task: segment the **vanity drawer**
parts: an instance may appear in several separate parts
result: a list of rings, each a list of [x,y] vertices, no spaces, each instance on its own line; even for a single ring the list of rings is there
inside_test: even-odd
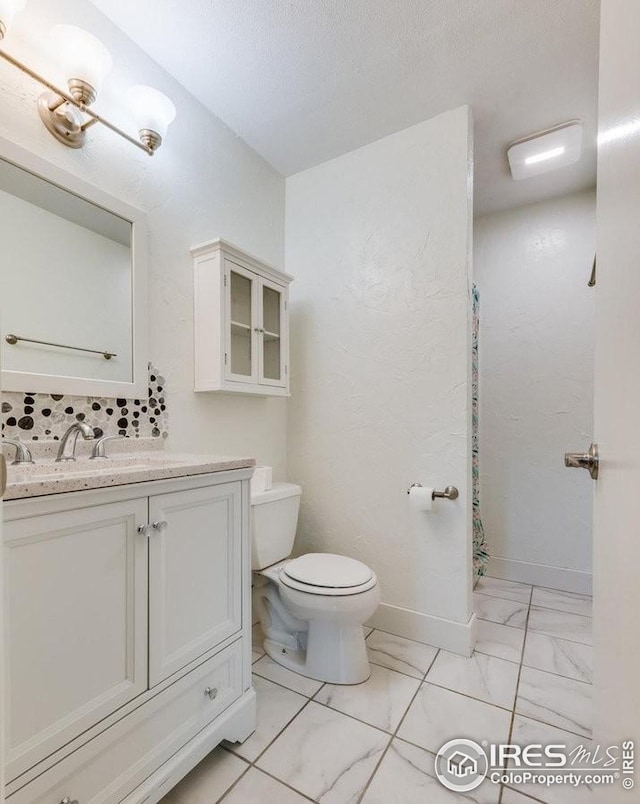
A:
[[[81,804],[116,804],[143,781],[242,694],[242,640],[238,640],[149,701],[8,798],[10,804],[60,804],[66,797]]]

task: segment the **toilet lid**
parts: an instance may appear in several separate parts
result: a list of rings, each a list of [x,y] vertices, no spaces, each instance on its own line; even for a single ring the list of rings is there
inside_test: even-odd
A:
[[[302,556],[287,563],[283,570],[284,574],[289,578],[299,583],[317,587],[343,589],[361,586],[371,581],[374,577],[372,571],[363,563],[354,559],[334,554],[323,554],[313,553]]]

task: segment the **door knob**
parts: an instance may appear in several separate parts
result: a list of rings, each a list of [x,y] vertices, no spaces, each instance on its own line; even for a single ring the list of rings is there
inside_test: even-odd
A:
[[[597,479],[599,470],[599,457],[597,444],[591,443],[589,450],[585,453],[565,453],[565,466],[571,468],[583,468],[588,470],[592,479]]]

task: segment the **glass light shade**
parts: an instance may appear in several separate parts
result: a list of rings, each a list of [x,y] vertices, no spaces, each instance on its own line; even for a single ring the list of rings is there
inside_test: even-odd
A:
[[[23,10],[26,5],[27,0],[0,0],[0,22],[5,31],[11,26],[14,18],[19,12]]]
[[[147,86],[138,85],[129,89],[128,99],[134,119],[134,123],[138,131],[149,130],[158,134],[161,138],[165,137],[168,127],[176,116],[176,109],[172,101],[159,91]]]
[[[52,36],[57,55],[67,79],[78,79],[87,83],[97,92],[101,87],[103,80],[112,68],[112,58],[105,46],[93,35],[75,26],[61,24],[55,26],[52,30]]]

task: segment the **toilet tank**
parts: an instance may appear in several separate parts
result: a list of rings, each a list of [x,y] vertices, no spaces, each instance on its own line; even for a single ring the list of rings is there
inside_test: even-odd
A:
[[[252,570],[263,569],[290,556],[295,538],[300,500],[302,490],[300,486],[282,482],[273,484],[271,489],[251,495],[252,543]]]

